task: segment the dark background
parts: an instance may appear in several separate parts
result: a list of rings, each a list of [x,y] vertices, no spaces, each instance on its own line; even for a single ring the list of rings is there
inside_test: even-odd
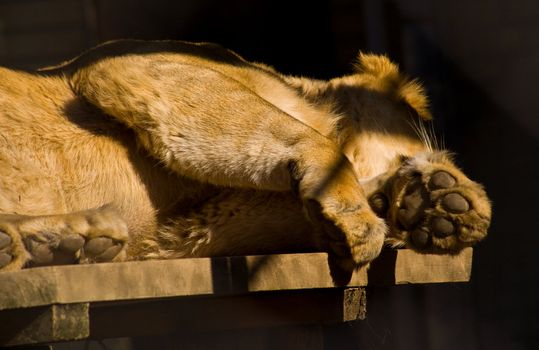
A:
[[[327,340],[328,347],[350,349],[539,349],[539,265],[537,261],[539,238],[538,182],[539,178],[539,0],[438,0],[327,0],[323,1],[243,0],[224,1],[198,0],[0,0],[0,65],[28,69],[58,63],[99,42],[117,38],[170,39],[217,42],[238,52],[248,59],[267,63],[284,73],[326,78],[350,72],[350,64],[359,50],[387,54],[409,74],[423,81],[429,93],[438,130],[443,130],[447,147],[457,153],[458,163],[471,178],[484,184],[493,202],[494,214],[490,235],[475,251],[472,281],[466,284],[416,286],[369,289],[368,319],[361,323],[334,330]]]

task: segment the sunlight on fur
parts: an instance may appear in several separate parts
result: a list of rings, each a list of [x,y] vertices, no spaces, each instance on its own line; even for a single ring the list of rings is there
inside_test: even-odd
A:
[[[166,41],[152,42],[128,40],[105,43],[63,64],[33,74],[0,68],[0,184],[0,269],[8,271],[27,267],[70,263],[315,251],[328,251],[331,265],[349,271],[376,258],[385,244],[438,253],[453,253],[485,238],[491,217],[490,203],[482,186],[469,179],[455,166],[433,129],[425,91],[417,81],[407,78],[388,57],[360,53],[351,74],[325,81],[281,74],[269,66],[251,62],[215,44]]]

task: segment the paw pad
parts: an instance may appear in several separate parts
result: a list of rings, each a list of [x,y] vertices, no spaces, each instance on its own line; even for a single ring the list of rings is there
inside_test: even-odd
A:
[[[452,222],[445,218],[441,217],[434,217],[431,222],[433,233],[436,237],[443,238],[448,236],[454,233],[455,229],[455,227]]]
[[[430,200],[428,191],[423,187],[419,180],[417,180],[410,183],[403,199],[399,210],[397,216],[400,223],[404,228],[409,230],[416,226],[419,221],[423,218],[425,210],[430,206]]]
[[[95,261],[100,262],[105,262],[110,261],[119,254],[122,249],[123,245],[120,243],[116,242],[112,239],[107,237],[98,237],[91,239],[85,244],[84,249],[85,255]]]
[[[467,215],[472,207],[470,201],[462,193],[463,189],[455,176],[444,170],[438,170],[432,174],[426,184],[422,182],[422,177],[418,176],[412,178],[405,187],[404,194],[397,209],[396,216],[398,230],[409,233],[409,241],[414,248],[425,249],[432,245],[445,247],[454,239],[446,240],[451,236],[458,236],[460,228],[461,221],[455,219],[460,215]]]
[[[108,237],[97,237],[86,240],[83,236],[74,233],[61,236],[45,235],[28,237],[25,241],[26,247],[32,258],[30,263],[35,266],[41,266],[71,264],[76,262],[83,257],[87,259],[91,262],[105,262],[113,260],[119,254],[123,247],[123,244],[119,243]],[[0,260],[6,259],[0,256]],[[2,236],[0,234],[0,241]],[[2,266],[0,261],[0,267]]]
[[[83,246],[85,241],[83,237],[77,234],[69,234],[61,238],[59,246],[58,246],[60,250],[61,250],[68,253],[75,253],[80,250]]]
[[[11,245],[12,241],[11,237],[5,233],[4,232],[0,232],[0,250],[2,250],[6,248]]]
[[[456,180],[453,176],[448,173],[444,171],[438,171],[432,175],[429,184],[429,188],[432,190],[441,189],[445,189],[454,187],[456,184]]]
[[[369,204],[372,210],[380,217],[384,218],[386,215],[389,208],[389,203],[388,199],[384,194],[380,193],[376,193],[370,197],[369,200]]]
[[[4,252],[0,252],[0,268],[1,268],[9,264],[12,260],[12,255]]]
[[[49,265],[53,263],[54,259],[54,255],[52,250],[50,246],[46,243],[37,242],[33,242],[28,245],[30,251],[31,251],[33,263],[37,265]]]
[[[40,236],[30,236],[25,239],[25,245],[27,250],[31,256],[31,265],[36,266],[59,265],[73,263],[76,261],[76,254],[78,250],[70,246],[70,239],[72,239],[71,234],[64,237],[60,237],[49,234],[44,234]]]
[[[1,268],[7,265],[12,261],[13,257],[11,253],[11,248],[12,240],[10,236],[5,233],[0,231],[0,268]]]
[[[421,228],[418,228],[413,231],[412,230],[411,237],[413,244],[419,248],[423,248],[427,246],[429,244],[430,238],[429,232]]]
[[[457,193],[449,193],[443,198],[442,203],[443,207],[448,211],[454,213],[463,213],[469,210],[470,206],[467,200],[461,195]]]

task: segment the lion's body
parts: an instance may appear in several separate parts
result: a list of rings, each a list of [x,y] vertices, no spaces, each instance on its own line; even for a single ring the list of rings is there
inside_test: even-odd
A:
[[[387,230],[386,224],[365,207],[367,197],[377,192],[401,169],[405,157],[448,165],[452,176],[460,180],[458,171],[445,156],[433,152],[413,128],[417,115],[428,120],[426,101],[419,86],[399,76],[396,67],[384,58],[363,57],[359,73],[327,82],[283,76],[263,65],[250,63],[229,51],[213,45],[166,42],[148,43],[125,41],[99,47],[66,64],[34,74],[0,69],[0,213],[6,215],[40,216],[65,215],[111,205],[117,218],[126,223],[129,234],[127,250],[115,259],[132,259],[262,253],[324,249],[314,232],[312,212],[309,221],[303,214],[306,201],[313,199],[320,204],[324,220],[345,220],[334,224],[345,233],[347,244],[361,247],[352,252],[355,262],[368,261],[378,253]],[[364,251],[364,237],[355,243],[347,234],[347,224],[362,232],[356,221],[346,222],[348,213],[356,210],[372,236],[373,249]],[[35,236],[40,224],[23,232],[19,229],[21,236]],[[396,244],[406,244],[410,239],[393,234]],[[491,214],[487,203],[485,207],[475,206],[485,217]],[[396,230],[394,223],[389,222],[390,230]],[[28,259],[19,259],[18,268]],[[329,208],[340,208],[333,214]]]

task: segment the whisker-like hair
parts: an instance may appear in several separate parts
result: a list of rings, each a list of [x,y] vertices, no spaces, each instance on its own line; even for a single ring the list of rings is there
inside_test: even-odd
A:
[[[440,150],[440,144],[439,144],[437,135],[434,128],[434,123],[431,121],[429,121],[429,131],[430,135],[433,140],[435,150]]]
[[[411,115],[408,121],[409,124],[412,129],[416,134],[420,140],[426,147],[431,152],[435,150],[433,146],[433,143],[432,138],[429,132],[425,126],[422,120]]]
[[[441,150],[445,150],[446,149],[445,136],[442,132],[441,137]]]
[[[436,131],[434,126],[434,122],[430,121],[426,121],[418,117],[414,114],[410,113],[410,117],[407,121],[420,140],[427,148],[430,152],[444,150],[445,148],[445,139],[443,134],[438,135]]]

